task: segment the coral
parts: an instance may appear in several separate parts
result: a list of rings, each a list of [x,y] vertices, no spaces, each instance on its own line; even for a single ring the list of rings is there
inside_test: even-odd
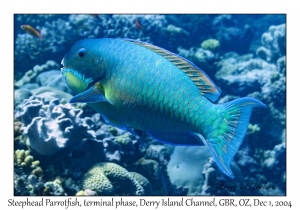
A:
[[[253,134],[260,131],[261,130],[260,127],[256,124],[252,125],[254,124],[249,123],[248,128],[247,134],[250,135],[248,134]]]
[[[75,196],[95,196],[98,194],[96,192],[88,189],[84,190],[85,191],[82,190],[78,191]]]
[[[104,151],[106,155],[106,161],[115,162],[121,162],[121,149],[120,145],[112,140],[112,138],[104,138],[103,141]]]
[[[74,168],[78,170],[82,170],[86,171],[87,170],[93,165],[98,162],[104,161],[108,161],[117,163],[121,163],[122,161],[122,150],[119,144],[115,143],[112,139],[112,137],[108,137],[101,140],[86,140],[74,146],[71,152],[70,159],[71,163],[73,167]]]
[[[259,48],[267,52],[268,55],[267,60],[272,61],[276,61],[278,58],[286,55],[286,27],[285,23],[277,26],[270,26],[268,32],[266,32],[262,35],[261,40],[263,47]],[[260,56],[260,54],[257,55]]]
[[[42,180],[41,180],[36,176],[32,174],[27,176],[24,172],[20,172],[24,169],[22,167],[16,168],[15,167],[14,174],[14,195],[19,196],[17,195],[25,196],[34,195],[32,196],[41,195],[44,188],[44,184]]]
[[[35,168],[32,172],[33,175],[37,176],[41,176],[43,173],[43,171],[41,167],[36,167],[38,168]]]
[[[75,195],[76,196],[85,196],[86,195],[84,191],[82,190],[78,191]]]
[[[161,28],[162,40],[159,41],[161,42],[154,43],[160,46],[164,47],[171,51],[175,51],[177,49],[178,45],[181,46],[185,43],[186,43],[189,37],[189,32],[179,27],[170,24],[165,28]],[[163,41],[163,42],[160,41],[164,40]]]
[[[88,196],[95,196],[98,194],[96,192],[89,189],[86,189],[84,192],[85,195]]]
[[[69,147],[86,139],[95,139],[95,132],[91,130],[86,122],[89,119],[81,118],[82,110],[76,109],[69,104],[64,105],[60,105],[58,99],[55,99],[49,102],[49,104],[45,104],[42,98],[33,96],[24,101],[21,105],[18,106],[18,110],[16,116],[20,117],[24,125],[24,133],[28,136],[31,148],[32,148],[40,154],[49,156],[53,155],[61,149]]]
[[[247,53],[250,47],[250,45],[254,36],[253,26],[239,21],[240,20],[233,17],[235,16],[226,14],[227,15],[218,15],[218,16],[214,18],[212,25],[217,40],[219,40],[221,48],[219,49],[225,52],[229,52],[231,51],[236,52],[241,54],[246,53]]]
[[[223,60],[218,63],[218,67],[219,69],[216,75],[216,79],[218,80],[220,85],[222,89],[225,89],[227,93],[231,94],[244,96],[250,93],[257,91],[261,92],[265,88],[269,86],[270,78],[272,74],[278,72],[276,65],[267,62],[259,58],[252,58],[251,54],[240,56],[230,53],[225,55]]]
[[[36,81],[38,85],[43,86],[47,86],[52,87],[58,90],[66,92],[72,94],[72,92],[70,88],[67,85],[64,79],[60,70],[48,70],[48,71],[40,73],[36,78]]]
[[[282,56],[284,57],[280,57],[277,61],[277,65],[278,71],[284,75],[286,75],[286,56]]]
[[[35,89],[40,87],[39,86],[39,85],[35,83],[27,83],[25,84],[18,89],[25,89],[30,90],[30,91]]]
[[[22,130],[21,129],[22,125],[23,125],[21,121],[15,119],[14,124],[14,138],[15,138],[21,135],[22,134]]]
[[[257,48],[256,53],[256,55],[262,59],[267,61],[270,62],[272,58],[272,54],[271,51],[264,47],[260,46],[261,47]]]
[[[262,88],[261,92],[266,101],[274,103],[277,107],[285,106],[286,104],[286,77],[281,74],[276,72],[270,75],[270,79],[268,83],[265,84]]]
[[[209,158],[209,159],[205,165],[204,165],[202,173],[204,180],[202,188],[202,193],[200,190],[201,194],[197,193],[195,194],[202,195],[216,195],[220,196],[237,195],[241,194],[243,191],[240,190],[240,186],[243,180],[243,178],[241,174],[240,173],[238,166],[233,162],[231,165],[232,170],[233,170],[235,175],[236,175],[235,179],[230,179],[221,172],[214,161],[213,158]]]
[[[49,102],[57,98],[58,99],[59,99],[61,103],[65,103],[69,102],[72,97],[72,95],[68,93],[62,91],[54,88],[52,87],[45,86],[41,87],[31,90],[32,94],[38,97],[44,98],[45,101]]]
[[[23,14],[21,15],[15,15],[15,20],[17,24],[26,24],[34,26],[37,25],[41,25],[45,23],[47,21],[56,20],[54,19],[66,17],[69,15],[65,15],[59,14],[61,15],[53,14]],[[21,31],[21,29],[17,29],[20,31]]]
[[[64,179],[62,183],[62,186],[64,190],[67,194],[68,195],[75,195],[80,189],[79,184],[80,186],[79,181],[80,183],[79,179],[78,181],[74,179],[71,178],[69,174],[67,174]]]
[[[201,48],[205,50],[209,50],[210,51],[215,52],[220,48],[220,44],[218,40],[214,39],[208,39],[204,41],[201,44]]]
[[[32,70],[27,71],[23,77],[19,80],[16,83],[15,81],[15,86],[20,87],[28,83],[33,82],[34,82],[37,76],[42,72],[44,72],[53,69],[58,69],[59,67],[59,66],[56,62],[52,60],[48,60],[45,64],[41,65],[35,65]]]
[[[70,160],[72,165],[74,169],[79,170],[87,171],[93,165],[99,162],[109,161],[116,163],[120,163],[124,162],[124,158],[126,158],[127,152],[124,155],[124,149],[121,144],[117,143],[114,136],[109,132],[107,128],[111,127],[100,120],[100,114],[96,113],[90,118],[86,116],[86,123],[91,127],[89,128],[95,131],[96,138],[90,140],[88,139],[78,144],[74,145],[70,154]],[[125,133],[117,128],[117,134],[121,136]]]
[[[17,106],[21,104],[24,100],[30,98],[28,97],[32,96],[31,90],[30,92],[28,89],[18,89],[14,91],[14,108],[16,109]]]
[[[83,141],[79,144],[75,145],[70,153],[70,157],[69,157],[71,164],[74,169],[79,171],[81,170],[86,171],[92,167],[95,164],[102,161],[105,161],[105,156],[103,142],[101,141],[90,140],[87,140]]]
[[[162,168],[161,169],[159,165],[155,160],[149,159],[141,158],[130,166],[128,169],[132,171],[140,174],[147,178],[150,182],[154,193],[156,195],[168,195],[168,186],[171,185],[169,178],[166,171]]]
[[[140,174],[139,174],[135,172],[130,172],[130,173],[133,178],[134,179],[142,186],[145,192],[145,195],[153,195],[153,191],[150,183],[147,178],[146,178]]]
[[[29,167],[34,169],[38,167],[39,166],[39,162],[38,160],[34,161],[34,159],[32,155],[30,155],[30,150],[21,150],[17,149],[15,152],[15,159],[18,165],[18,166],[25,167]]]
[[[257,47],[261,45],[261,35],[268,30],[270,26],[275,25],[279,25],[285,23],[286,23],[286,16],[285,14],[279,15],[280,14],[274,15],[271,14],[267,15],[260,15],[262,16],[255,14],[245,16],[250,18],[247,22],[252,24],[252,25],[254,29],[255,35],[252,43],[251,50],[254,52]],[[254,21],[253,22],[253,17],[256,17]]]
[[[183,29],[189,33],[189,36],[187,40],[184,39],[185,42],[181,42],[180,45],[181,46],[185,48],[189,48],[196,45],[194,44],[197,43],[201,43],[201,41],[205,40],[211,37],[212,31],[211,27],[212,25],[213,15],[201,14],[187,14],[175,15],[169,14],[165,16],[168,24],[175,25],[175,26]],[[205,30],[202,29],[205,28]],[[197,26],[202,26],[200,27]]]
[[[161,164],[159,165],[167,165],[170,159],[170,155],[167,150],[166,146],[162,145],[149,145],[149,146],[146,151],[146,153],[144,157],[147,159],[152,159],[156,161],[159,161],[157,162]]]
[[[116,164],[107,162],[103,162],[94,165],[84,176],[82,182],[82,187],[84,190],[89,189],[97,192],[97,195],[144,195],[144,190],[142,186],[133,178],[127,170]]]
[[[60,179],[55,179],[54,181],[50,181],[45,183],[44,195],[51,195],[58,196],[67,195],[64,190],[62,186],[62,183]]]
[[[122,162],[127,163],[131,163],[136,161],[143,156],[143,154],[140,150],[139,145],[139,138],[138,136],[134,136],[130,134],[127,132],[122,135],[118,135],[114,140],[114,142],[118,143],[121,147],[122,151]]]
[[[188,189],[188,195],[193,195],[198,192],[200,192],[204,181],[201,173],[200,173],[203,169],[204,165],[208,159],[211,155],[209,149],[206,147],[185,147],[176,147],[172,154],[169,162],[167,167],[169,176],[172,184],[183,187],[186,186]]]
[[[17,162],[18,165],[22,165],[20,164],[24,161],[26,154],[25,156],[25,151],[23,150],[16,150],[15,153],[15,158]]]
[[[250,147],[247,147],[242,150],[238,151],[238,152],[235,159],[242,172],[244,176],[247,176],[252,177],[258,174],[261,174],[261,170],[258,164],[258,163],[250,153],[249,148]]]

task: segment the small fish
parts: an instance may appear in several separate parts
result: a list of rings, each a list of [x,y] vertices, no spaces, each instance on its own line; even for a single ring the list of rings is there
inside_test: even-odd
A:
[[[142,29],[143,27],[140,23],[138,19],[138,17],[135,21],[135,24],[138,29]]]
[[[91,14],[91,16],[95,18],[99,18],[99,14]]]
[[[103,16],[108,16],[106,17],[112,18],[113,14],[103,14]],[[99,18],[99,14],[90,14],[95,18]]]
[[[204,72],[191,62],[184,58],[159,47],[147,43],[129,39],[111,38],[103,38],[101,39],[87,39],[79,41],[73,45],[61,62],[63,66],[61,70],[67,84],[76,95],[71,99],[70,103],[82,102],[86,103],[102,115],[107,123],[132,133],[136,129],[144,131],[157,140],[168,144],[181,145],[208,146],[216,163],[223,173],[232,178],[234,177],[230,167],[230,163],[237,152],[247,131],[252,108],[257,107],[266,107],[262,102],[250,97],[240,98],[224,104],[213,104],[220,97],[220,90]]]
[[[21,25],[21,29],[27,33],[31,35],[40,39],[41,40],[42,38],[41,31],[38,30],[34,28],[29,25]]]

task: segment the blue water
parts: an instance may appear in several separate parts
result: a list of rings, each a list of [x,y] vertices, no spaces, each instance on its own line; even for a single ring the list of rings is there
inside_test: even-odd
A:
[[[221,14],[205,15],[121,15],[97,14],[31,15],[15,14],[14,19],[14,33],[15,127],[14,195],[64,195],[73,196],[78,193],[105,195],[286,195],[286,15],[240,15]],[[223,174],[215,164],[207,147],[186,147],[165,145],[154,140],[141,131],[136,131],[136,136],[106,124],[101,116],[85,104],[71,104],[67,103],[74,94],[65,83],[60,71],[62,58],[76,41],[87,38],[104,38],[102,37],[135,39],[151,43],[175,53],[191,61],[205,72],[221,90],[221,96],[217,103],[224,103],[240,97],[251,96],[265,103],[268,109],[254,109],[250,121],[247,134],[231,165],[236,178],[232,179]],[[21,25],[29,25],[41,33],[42,38],[35,37],[21,29]],[[109,187],[103,185],[104,180],[110,183]],[[119,178],[118,173],[122,174],[123,179]]]

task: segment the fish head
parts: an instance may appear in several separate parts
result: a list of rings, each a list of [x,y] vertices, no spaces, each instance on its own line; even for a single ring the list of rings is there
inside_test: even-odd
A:
[[[21,25],[21,29],[25,31],[28,29],[28,25]]]
[[[60,69],[66,82],[70,89],[76,94],[80,93],[86,90],[90,87],[97,82],[101,82],[101,81],[105,76],[105,60],[101,56],[97,49],[98,45],[96,39],[87,39],[76,42],[66,54],[60,63],[64,66]]]

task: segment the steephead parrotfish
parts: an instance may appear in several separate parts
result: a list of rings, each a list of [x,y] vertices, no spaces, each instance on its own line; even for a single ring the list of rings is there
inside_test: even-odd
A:
[[[40,39],[41,40],[42,38],[41,31],[38,30],[29,25],[21,25],[21,29],[25,31],[27,33]]]
[[[223,173],[232,178],[234,177],[230,167],[230,163],[242,143],[246,132],[253,107],[266,107],[263,103],[253,98],[248,97],[240,98],[224,104],[212,104],[220,97],[220,90],[204,72],[191,62],[180,56],[148,43],[127,39],[101,38],[103,39],[87,39],[76,42],[62,60],[62,73],[68,85],[76,95],[71,99],[70,103],[80,102],[87,103],[95,110],[101,114],[107,123],[135,134],[133,128],[145,131],[156,140],[173,145],[193,145],[202,146],[206,144],[209,148],[216,163]]]

